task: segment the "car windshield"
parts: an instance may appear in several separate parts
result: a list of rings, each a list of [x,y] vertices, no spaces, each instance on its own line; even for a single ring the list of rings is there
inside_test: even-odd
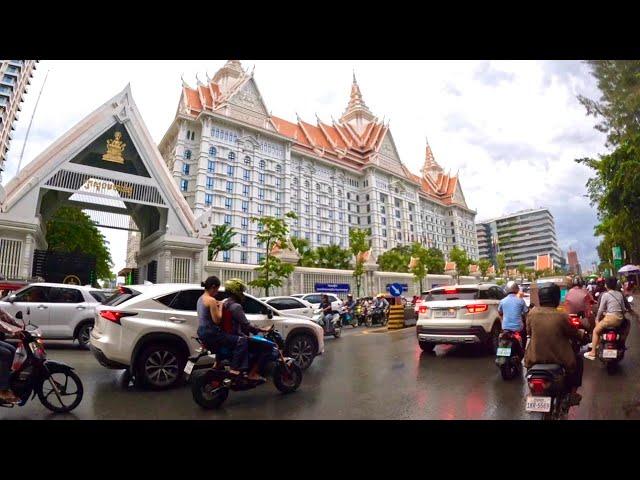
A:
[[[478,299],[479,290],[476,288],[455,288],[440,288],[429,291],[422,298],[423,301],[427,301],[460,300],[473,300]]]

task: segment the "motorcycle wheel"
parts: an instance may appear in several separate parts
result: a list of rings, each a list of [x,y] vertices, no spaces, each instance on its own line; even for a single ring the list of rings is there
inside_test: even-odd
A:
[[[301,383],[303,374],[301,369],[295,362],[288,366],[281,363],[276,366],[274,370],[273,377],[274,383],[277,389],[284,394],[287,394],[296,391]]]
[[[334,338],[339,338],[341,335],[341,328],[339,327],[335,329],[334,330],[333,334]]]
[[[503,380],[511,380],[516,377],[519,370],[517,365],[509,361],[504,364],[500,366],[500,369]]]
[[[617,373],[618,369],[618,365],[617,362],[610,362],[606,364],[606,368],[607,372],[609,375],[613,375]]]
[[[365,321],[365,324],[367,327],[371,327],[372,325],[372,321],[371,317],[367,317]]]
[[[40,401],[47,409],[56,413],[66,413],[71,411],[79,405],[83,397],[83,387],[82,382],[77,374],[72,370],[52,365],[48,367],[50,375],[42,380],[36,387],[36,392]]]
[[[221,382],[215,379],[218,377],[213,372],[209,371],[197,376],[192,381],[192,395],[195,402],[201,407],[205,409],[217,409],[222,405],[229,395],[229,388],[222,386]]]

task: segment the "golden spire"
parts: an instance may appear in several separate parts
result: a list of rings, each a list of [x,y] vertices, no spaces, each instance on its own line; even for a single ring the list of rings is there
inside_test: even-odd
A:
[[[363,120],[370,121],[368,122],[374,121],[374,116],[364,102],[361,91],[356,79],[355,72],[354,70],[349,103],[344,113],[339,121],[346,122],[356,118],[358,124]]]

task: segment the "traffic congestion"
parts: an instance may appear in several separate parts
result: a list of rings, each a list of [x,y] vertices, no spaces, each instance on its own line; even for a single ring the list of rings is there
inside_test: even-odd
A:
[[[318,387],[334,376],[333,354],[344,355],[362,348],[357,342],[376,341],[365,362],[372,363],[374,356],[386,358],[400,339],[409,348],[384,369],[393,371],[397,362],[415,361],[417,349],[420,366],[431,359],[456,355],[456,349],[471,349],[475,355],[464,359],[471,364],[490,357],[505,389],[523,385],[520,408],[527,418],[556,419],[571,418],[584,402],[581,392],[586,359],[602,364],[612,379],[623,378],[627,340],[637,316],[633,308],[635,284],[621,285],[617,278],[598,279],[586,284],[580,277],[543,278],[522,287],[514,280],[503,286],[491,283],[439,286],[410,299],[387,292],[359,298],[316,292],[286,296],[257,298],[247,293],[242,280],[210,277],[199,286],[187,284],[127,285],[101,295],[86,287],[41,283],[25,285],[0,299],[2,339],[2,407],[24,406],[35,396],[48,411],[64,414],[79,408],[86,399],[85,381],[105,394],[105,390],[137,392],[142,395],[172,396],[189,390],[193,407],[204,411],[234,410],[234,392],[242,392],[244,409],[263,405],[266,397],[248,392],[269,383],[275,387],[272,395],[286,395],[293,403],[298,394],[304,396],[308,374]],[[397,304],[405,314],[404,329],[393,331],[388,328],[389,311]],[[88,343],[83,339],[81,318],[91,318]],[[384,397],[384,391],[372,383],[361,393]],[[70,356],[82,362],[82,369],[57,358]],[[370,373],[361,371],[349,380],[355,386]],[[118,382],[105,381],[105,371],[118,373]],[[326,418],[342,417],[341,409],[325,412]],[[89,366],[92,379],[78,373]],[[72,310],[83,313],[79,316],[61,315]],[[117,405],[111,405],[114,416],[119,419]],[[57,324],[59,318],[67,318],[67,325]],[[41,310],[49,311],[45,321]],[[104,419],[105,412],[93,413]],[[421,389],[418,375],[415,388]]]

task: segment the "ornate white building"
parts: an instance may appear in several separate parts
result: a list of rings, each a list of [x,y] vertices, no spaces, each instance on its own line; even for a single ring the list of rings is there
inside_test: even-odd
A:
[[[392,247],[417,241],[428,247],[435,247],[447,254],[454,245],[466,250],[470,257],[478,258],[474,211],[467,206],[458,177],[446,174],[436,161],[428,144],[421,176],[411,173],[400,159],[387,123],[381,122],[366,106],[354,75],[349,104],[340,119],[326,123],[317,118],[314,125],[298,118],[292,122],[270,115],[252,74],[244,70],[239,61],[229,61],[210,79],[192,88],[183,81],[182,92],[175,118],[159,145],[159,149],[180,189],[196,217],[212,215],[212,224],[229,224],[239,233],[234,239],[238,247],[217,259],[235,263],[257,264],[263,251],[256,242],[257,225],[249,220],[253,216],[282,216],[289,211],[295,211],[299,218],[291,223],[292,235],[308,239],[313,247],[333,243],[347,248],[349,228],[370,228],[373,252],[376,256]]]

